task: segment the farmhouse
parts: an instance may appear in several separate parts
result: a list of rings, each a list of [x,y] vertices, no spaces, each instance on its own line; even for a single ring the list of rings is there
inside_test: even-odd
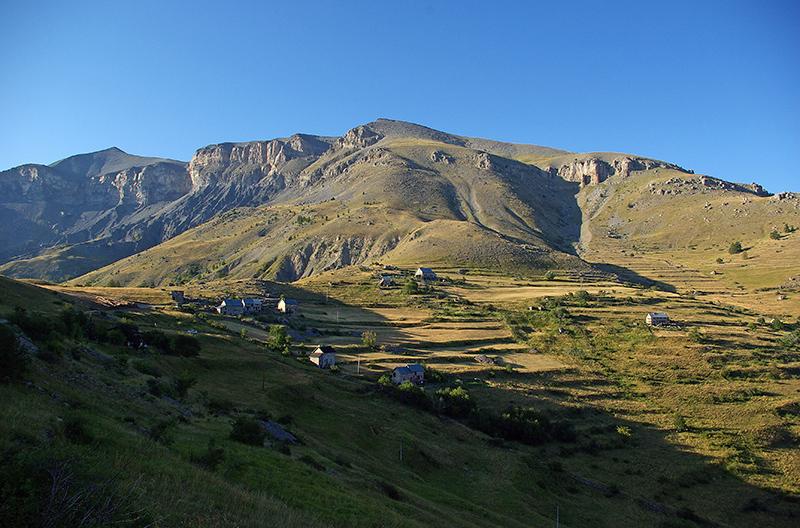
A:
[[[395,286],[395,282],[393,277],[391,276],[385,275],[387,276],[382,276],[378,284],[380,288],[389,288]]]
[[[220,314],[225,315],[242,315],[245,311],[245,307],[244,302],[240,299],[224,299],[220,305],[216,307],[216,311]]]
[[[245,313],[257,313],[262,311],[263,307],[263,301],[258,298],[246,298],[242,300],[244,305],[244,309]]]
[[[400,384],[407,381],[418,385],[424,383],[424,367],[417,363],[415,363],[393,369],[391,376],[391,381],[395,384]]]
[[[310,361],[320,368],[325,369],[329,368],[335,365],[336,361],[336,356],[333,347],[326,345],[319,345],[309,356]]]
[[[277,310],[282,313],[287,313],[296,312],[298,308],[298,301],[291,299],[287,299],[281,298],[277,306]]]
[[[670,323],[670,319],[666,313],[656,312],[652,312],[647,314],[646,319],[646,323],[651,326],[655,326],[666,325]]]
[[[419,280],[428,281],[434,281],[438,278],[431,268],[419,267],[415,273],[415,279]]]

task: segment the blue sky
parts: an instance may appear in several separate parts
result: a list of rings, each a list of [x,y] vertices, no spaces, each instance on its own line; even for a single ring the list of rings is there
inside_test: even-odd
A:
[[[72,154],[116,146],[132,153],[189,159],[196,148],[210,143],[270,138],[300,132],[335,135],[378,117],[400,118],[455,133],[583,151],[604,150],[630,152],[670,161],[728,180],[763,183],[771,191],[800,190],[796,158],[800,150],[800,2],[791,1],[545,2],[398,1],[328,2],[168,2],[0,1],[0,169],[28,162],[50,162]]]

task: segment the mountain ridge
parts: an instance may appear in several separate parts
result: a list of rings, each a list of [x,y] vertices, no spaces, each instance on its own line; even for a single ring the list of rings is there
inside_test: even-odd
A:
[[[629,154],[609,153],[576,153],[534,145],[523,145],[455,135],[412,123],[382,118],[353,128],[338,137],[299,134],[268,140],[218,143],[199,148],[189,162],[129,155],[116,147],[69,157],[47,166],[26,165],[0,172],[0,188],[7,199],[0,203],[0,215],[8,225],[23,224],[21,232],[0,231],[6,250],[0,257],[0,272],[13,276],[65,281],[158,245],[233,209],[278,206],[306,207],[333,199],[363,206],[363,202],[381,203],[390,210],[411,213],[402,238],[409,235],[415,222],[465,222],[479,230],[481,239],[496,237],[516,255],[524,245],[570,261],[577,256],[582,220],[576,197],[581,188],[641,172],[664,170],[686,175],[694,174],[674,164]],[[333,259],[333,265],[299,262],[272,269],[272,275],[292,280],[320,269],[357,263],[368,255],[373,259],[396,249],[396,243],[378,242],[379,236],[354,242],[364,253],[356,258]],[[319,253],[314,243],[285,249],[293,254],[271,256],[281,262]],[[52,199],[66,187],[65,174],[82,182],[74,194]],[[767,196],[760,186],[729,184],[733,190]],[[451,249],[459,255],[489,254],[490,250]],[[539,260],[528,250],[531,263]],[[340,225],[345,236],[350,228]]]

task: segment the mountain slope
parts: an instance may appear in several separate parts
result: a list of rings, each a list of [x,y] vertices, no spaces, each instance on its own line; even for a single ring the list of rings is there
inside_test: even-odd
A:
[[[210,145],[199,149],[188,164],[131,157],[115,149],[66,159],[42,170],[97,184],[83,184],[78,218],[50,227],[43,214],[36,215],[34,203],[54,217],[56,185],[47,186],[48,193],[31,191],[42,178],[18,168],[1,174],[0,182],[9,188],[8,196],[22,196],[29,204],[19,209],[9,200],[2,210],[27,230],[25,255],[18,247],[0,268],[4,274],[63,280],[115,263],[84,278],[91,282],[123,281],[147,284],[207,276],[268,277],[291,280],[338,267],[375,261],[514,269],[568,268],[587,269],[577,250],[588,251],[594,228],[603,224],[596,210],[617,211],[623,202],[591,198],[599,193],[606,196],[650,180],[652,174],[667,174],[663,207],[693,211],[684,218],[695,218],[704,205],[675,190],[684,179],[716,183],[703,186],[713,197],[733,192],[764,200],[769,195],[757,185],[738,185],[696,175],[671,163],[620,153],[577,154],[549,148],[457,136],[410,123],[381,119],[354,128],[337,138],[299,134],[274,140]],[[171,168],[170,178],[153,177],[166,166]],[[603,250],[590,260],[604,262]],[[148,162],[142,170],[128,166]],[[649,225],[645,211],[641,229]]]

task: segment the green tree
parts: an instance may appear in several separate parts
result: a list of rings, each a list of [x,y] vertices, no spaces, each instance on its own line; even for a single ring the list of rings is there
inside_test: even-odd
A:
[[[414,295],[419,293],[419,287],[416,281],[410,280],[404,284],[403,289],[403,293],[410,295]]]
[[[377,347],[377,334],[373,331],[364,331],[362,334],[362,343],[364,347],[370,350],[375,350]]]
[[[269,336],[268,345],[271,350],[275,352],[288,353],[291,345],[291,338],[288,334],[285,326],[281,325],[271,325],[269,332]]]
[[[770,233],[770,238],[774,240],[779,240],[781,239],[781,235],[780,234],[777,230],[773,229]]]
[[[736,241],[731,243],[728,250],[730,254],[738,254],[744,252],[741,241]]]

